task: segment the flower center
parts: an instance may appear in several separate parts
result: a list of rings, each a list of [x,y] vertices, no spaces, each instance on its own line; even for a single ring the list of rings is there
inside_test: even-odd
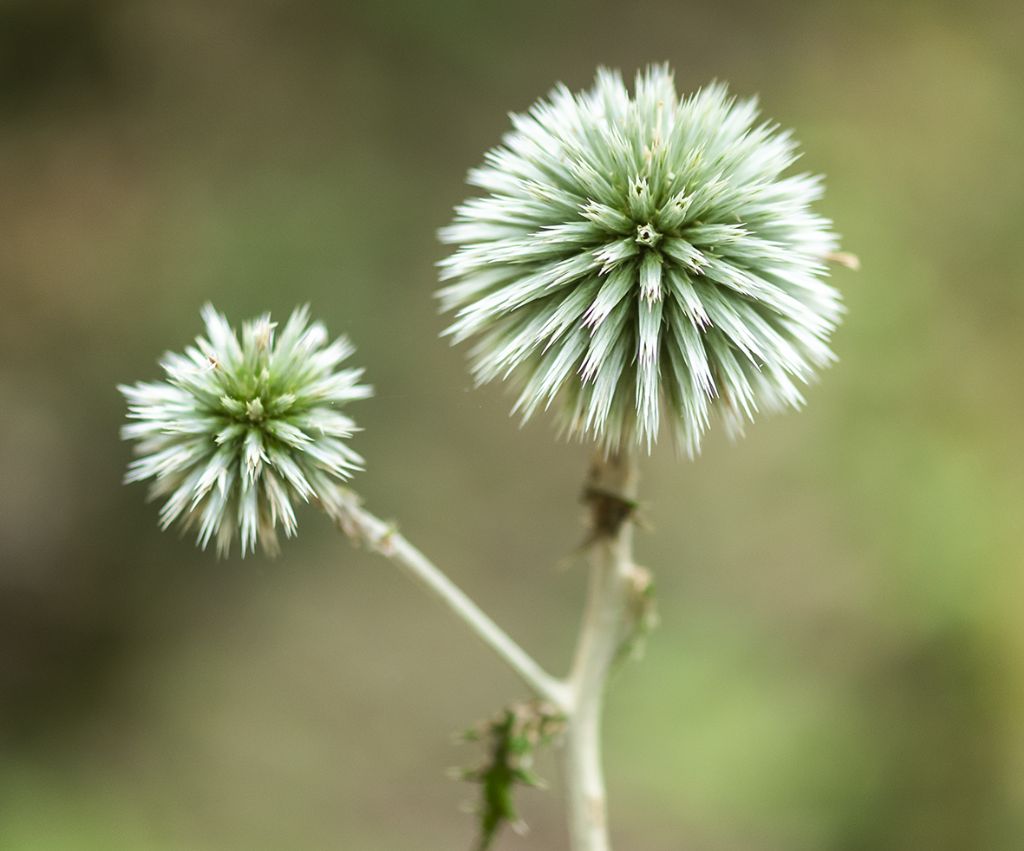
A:
[[[637,230],[636,242],[649,247],[653,247],[661,240],[662,236],[650,223],[638,225]]]
[[[252,424],[262,422],[265,416],[265,411],[261,397],[256,397],[246,402],[246,415]]]

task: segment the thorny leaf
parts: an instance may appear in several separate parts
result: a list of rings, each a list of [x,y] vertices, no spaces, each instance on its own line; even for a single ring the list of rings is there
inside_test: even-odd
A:
[[[463,740],[481,742],[485,749],[484,762],[477,768],[460,772],[461,779],[481,784],[481,799],[477,810],[480,832],[475,851],[489,851],[503,824],[508,824],[521,832],[525,827],[515,807],[514,790],[517,785],[543,788],[544,783],[531,769],[537,749],[551,742],[564,729],[565,719],[555,708],[544,702],[517,703],[505,709],[492,720],[483,722],[463,735]]]

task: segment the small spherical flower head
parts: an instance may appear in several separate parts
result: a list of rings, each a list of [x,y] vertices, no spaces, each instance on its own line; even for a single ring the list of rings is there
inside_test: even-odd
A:
[[[341,484],[363,461],[345,442],[357,430],[353,421],[337,409],[345,403],[371,395],[371,388],[359,383],[363,370],[337,368],[354,350],[344,337],[330,343],[326,329],[318,322],[310,324],[307,307],[295,310],[279,335],[269,313],[243,325],[240,337],[210,304],[201,309],[207,332],[182,354],[167,353],[160,362],[167,380],[118,387],[128,402],[130,423],[122,428],[122,438],[136,442],[137,459],[130,464],[125,482],[152,480],[151,497],[167,497],[159,516],[163,529],[178,521],[185,530],[196,526],[203,549],[215,537],[219,553],[226,554],[236,533],[240,538],[242,555],[254,551],[257,540],[271,555],[278,550],[277,525],[290,537],[296,533],[295,501],[315,501],[331,511],[344,499]]]
[[[441,307],[457,313],[447,332],[457,343],[472,338],[471,367],[478,383],[507,378],[520,390],[515,408],[526,418],[555,402],[564,431],[616,449],[633,443],[650,448],[664,417],[680,447],[695,455],[713,414],[718,414],[734,434],[755,412],[802,404],[800,386],[834,358],[827,344],[843,309],[837,291],[825,283],[825,257],[837,247],[829,221],[813,213],[810,205],[822,195],[819,177],[783,174],[798,156],[791,135],[758,120],[755,100],[738,101],[717,83],[685,98],[677,95],[670,70],[662,65],[639,74],[631,96],[619,74],[600,70],[593,89],[576,95],[561,85],[524,115],[512,115],[513,128],[468,179],[487,194],[464,202],[440,238],[458,249],[442,263]]]

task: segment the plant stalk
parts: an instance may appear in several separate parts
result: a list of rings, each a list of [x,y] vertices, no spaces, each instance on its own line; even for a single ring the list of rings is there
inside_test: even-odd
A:
[[[590,566],[588,598],[569,682],[572,695],[572,709],[566,735],[565,766],[569,808],[569,828],[572,851],[610,851],[607,804],[601,761],[601,718],[605,686],[610,670],[625,637],[635,585],[632,552],[632,518],[637,490],[637,470],[634,456],[625,451],[613,455],[595,454],[584,495],[591,509]]]
[[[536,696],[551,703],[567,715],[570,709],[570,695],[568,685],[549,674],[437,567],[390,524],[384,522],[362,507],[354,497],[341,503],[325,507],[349,537],[356,541],[365,543],[370,549],[397,564],[417,583],[443,604],[510,667]]]

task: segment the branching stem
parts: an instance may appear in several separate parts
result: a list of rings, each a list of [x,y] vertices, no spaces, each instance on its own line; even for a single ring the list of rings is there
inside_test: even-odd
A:
[[[588,597],[569,680],[560,680],[550,675],[441,571],[390,524],[384,522],[363,508],[355,497],[327,507],[347,535],[394,562],[457,616],[520,677],[533,693],[561,711],[567,720],[565,757],[571,851],[610,851],[606,796],[601,763],[600,726],[605,687],[611,667],[622,646],[627,631],[636,583],[632,552],[632,517],[636,506],[637,472],[634,456],[624,453],[595,455],[583,495],[591,511],[591,530],[587,545],[590,562]]]

